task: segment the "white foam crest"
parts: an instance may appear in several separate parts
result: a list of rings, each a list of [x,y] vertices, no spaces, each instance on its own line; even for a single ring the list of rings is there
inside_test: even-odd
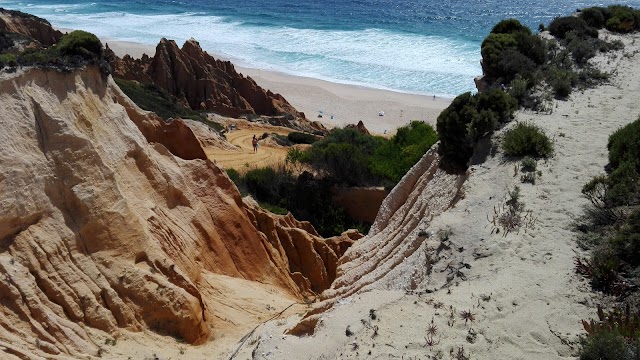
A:
[[[481,73],[479,62],[479,45],[436,36],[424,36],[373,29],[354,31],[340,31],[276,27],[270,28],[251,26],[238,22],[231,22],[222,17],[191,13],[159,15],[141,15],[119,12],[108,12],[92,14],[52,13],[50,9],[42,9],[43,15],[55,26],[86,30],[103,37],[155,45],[161,37],[173,39],[180,45],[189,38],[196,38],[205,50],[229,57],[244,66],[276,70],[286,73],[348,83],[413,92],[449,95],[473,89],[472,78]]]

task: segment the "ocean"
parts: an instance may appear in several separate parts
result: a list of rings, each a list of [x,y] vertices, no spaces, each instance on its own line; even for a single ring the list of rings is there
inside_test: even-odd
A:
[[[619,4],[640,7],[640,0],[603,0],[596,2],[573,0],[322,0],[134,0],[90,1],[78,0],[8,1],[0,0],[0,7],[27,12],[48,19],[55,27],[86,30],[101,37],[154,45],[163,37],[176,40],[179,45],[191,37],[199,41],[204,50],[230,59],[240,66],[276,71],[288,74],[402,92],[453,97],[463,92],[475,90],[473,78],[481,74],[480,61],[480,45],[494,24],[504,18],[516,18],[536,31],[540,23],[548,24],[555,17],[568,15],[578,8]]]

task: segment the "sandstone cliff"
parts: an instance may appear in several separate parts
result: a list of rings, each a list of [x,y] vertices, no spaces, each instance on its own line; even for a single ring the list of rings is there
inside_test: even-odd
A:
[[[339,262],[335,280],[330,288],[323,292],[320,300],[306,316],[304,320],[290,331],[294,334],[305,334],[313,331],[322,313],[330,308],[340,299],[373,289],[432,290],[442,287],[450,281],[449,272],[445,271],[445,263],[437,260],[451,254],[452,250],[442,239],[435,235],[439,229],[431,228],[431,220],[452,207],[460,198],[462,185],[466,179],[466,175],[449,175],[438,167],[439,159],[435,145],[423,157],[403,178],[385,199],[371,228],[369,234],[349,248]]]
[[[193,343],[208,341],[220,320],[212,294],[222,293],[212,276],[224,276],[248,280],[274,287],[294,301],[311,289],[319,291],[327,287],[334,276],[337,259],[348,246],[346,240],[323,243],[311,228],[289,219],[269,220],[268,214],[247,207],[227,175],[209,161],[189,128],[179,119],[168,124],[154,114],[137,108],[120,90],[110,77],[104,77],[96,67],[67,74],[41,68],[0,75],[0,120],[3,130],[0,134],[0,258],[0,352],[12,358],[71,357],[98,353],[99,346],[92,335],[96,330],[115,335],[119,329],[142,331],[148,329]],[[313,269],[302,262],[313,259]]]

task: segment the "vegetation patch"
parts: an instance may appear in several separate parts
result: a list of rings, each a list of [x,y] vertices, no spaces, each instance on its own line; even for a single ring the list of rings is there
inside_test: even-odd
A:
[[[450,172],[461,172],[467,170],[467,164],[472,155],[478,140],[487,135],[511,120],[517,107],[516,100],[507,93],[499,89],[495,89],[477,94],[465,93],[456,97],[450,105],[439,116],[437,120],[437,131],[441,142],[439,149],[441,157],[441,167]]]
[[[141,108],[148,111],[152,111],[161,117],[166,120],[174,118],[190,119],[202,122],[217,131],[221,131],[224,127],[217,123],[208,120],[205,114],[193,110],[178,103],[177,99],[163,89],[152,83],[146,84],[142,84],[136,81],[131,81],[118,78],[114,78],[115,82],[128,97]]]
[[[598,308],[599,320],[583,321],[583,325],[588,334],[583,343],[580,359],[635,359],[639,357],[640,320],[637,313],[631,313],[630,308],[638,309],[640,304],[637,288],[640,278],[640,194],[637,184],[640,153],[640,118],[634,122],[618,130],[609,137],[608,147],[610,163],[607,168],[608,174],[596,176],[584,186],[582,191],[590,203],[577,227],[579,231],[580,245],[590,250],[588,258],[576,257],[576,271],[589,278],[593,288],[615,296],[622,301],[624,310],[616,309],[608,313]]]
[[[519,122],[516,126],[505,133],[502,143],[502,147],[506,155],[515,157],[524,156],[528,156],[536,158],[549,158],[553,153],[553,145],[551,141],[541,128],[529,122]]]

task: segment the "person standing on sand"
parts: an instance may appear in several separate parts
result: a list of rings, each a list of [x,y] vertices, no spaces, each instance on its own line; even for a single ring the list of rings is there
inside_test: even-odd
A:
[[[258,145],[258,141],[255,135],[254,133],[252,141],[252,145],[254,150],[254,153],[257,153]]]

